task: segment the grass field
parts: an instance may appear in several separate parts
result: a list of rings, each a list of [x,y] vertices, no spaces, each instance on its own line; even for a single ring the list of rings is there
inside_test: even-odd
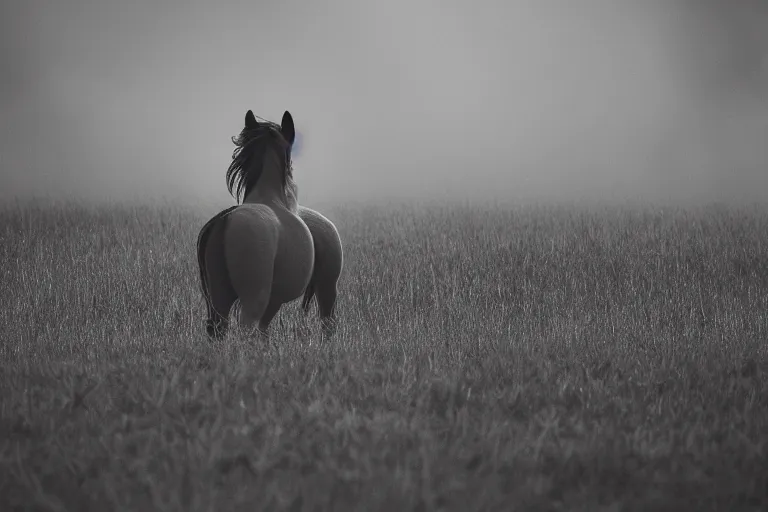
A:
[[[766,510],[768,503],[768,210],[712,208],[690,210],[524,207],[340,208],[324,211],[339,227],[345,246],[345,268],[340,285],[340,328],[334,340],[321,344],[316,317],[309,338],[296,339],[293,328],[302,319],[297,303],[283,310],[274,324],[270,346],[233,337],[214,345],[203,336],[203,302],[198,287],[195,241],[199,228],[215,209],[170,207],[43,205],[10,205],[0,211],[0,328],[0,510],[149,510],[210,511],[267,510],[456,511],[489,510]]]

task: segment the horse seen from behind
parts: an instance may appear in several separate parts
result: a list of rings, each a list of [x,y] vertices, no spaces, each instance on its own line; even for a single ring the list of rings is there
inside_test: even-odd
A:
[[[283,305],[303,295],[302,308],[308,314],[312,298],[316,297],[324,335],[329,336],[336,330],[335,307],[337,295],[337,284],[343,265],[341,239],[333,223],[316,211],[298,205],[297,188],[293,176],[291,149],[296,136],[293,119],[288,110],[284,113],[281,124],[260,120],[250,110],[246,113],[244,129],[233,140],[236,147],[226,177],[227,188],[239,203],[218,213],[203,226],[196,242],[202,292],[207,304],[206,331],[209,337],[220,340],[227,332],[230,312],[235,302],[240,301],[240,325],[249,334],[259,332],[266,335],[271,322]]]

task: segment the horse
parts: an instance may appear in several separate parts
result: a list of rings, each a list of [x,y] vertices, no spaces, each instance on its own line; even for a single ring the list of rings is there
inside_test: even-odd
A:
[[[221,339],[227,333],[231,308],[238,299],[241,307],[240,325],[248,333],[258,332],[267,337],[269,325],[284,304],[291,302],[303,294],[302,309],[308,315],[312,299],[316,297],[323,334],[330,337],[336,330],[335,308],[338,291],[338,282],[343,266],[343,249],[338,231],[332,222],[317,211],[298,205],[298,190],[293,177],[291,150],[296,135],[291,113],[285,111],[280,125],[264,120],[258,121],[249,109],[241,133],[231,139],[236,146],[226,176],[227,189],[239,203],[216,214],[200,230],[197,241],[197,251],[202,293],[207,303],[206,334],[213,339]]]

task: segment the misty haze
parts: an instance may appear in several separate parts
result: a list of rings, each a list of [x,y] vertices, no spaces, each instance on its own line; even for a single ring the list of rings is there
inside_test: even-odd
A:
[[[174,3],[73,1],[53,3],[33,0],[3,7],[2,22],[2,197],[70,196],[101,200],[157,197],[230,203],[222,178],[233,148],[229,138],[239,131],[246,109],[275,122],[286,108],[293,113],[303,143],[294,160],[301,201],[342,203],[346,200],[489,198],[525,202],[546,199],[763,202],[768,198],[768,15],[767,3],[759,1],[688,1],[476,2],[271,2]]]

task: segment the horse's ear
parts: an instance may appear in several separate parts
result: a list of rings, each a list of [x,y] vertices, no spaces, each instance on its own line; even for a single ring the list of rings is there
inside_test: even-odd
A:
[[[252,111],[248,110],[245,116],[245,128],[249,129],[253,129],[258,127],[258,123]]]
[[[282,118],[281,125],[281,131],[283,136],[289,144],[293,144],[295,137],[295,132],[294,121],[289,111],[285,111]]]

